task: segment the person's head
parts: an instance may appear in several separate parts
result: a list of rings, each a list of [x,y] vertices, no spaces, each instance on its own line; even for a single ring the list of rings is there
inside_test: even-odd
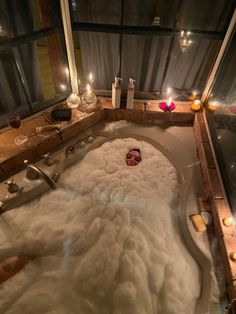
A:
[[[141,154],[140,149],[136,148],[132,149],[130,149],[126,155],[126,164],[129,166],[136,166],[141,160]]]

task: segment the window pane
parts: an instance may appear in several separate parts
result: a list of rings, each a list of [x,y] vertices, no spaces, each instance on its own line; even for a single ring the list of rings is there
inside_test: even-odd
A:
[[[12,115],[13,112],[23,113],[24,116],[38,110],[38,106],[45,102],[53,99],[64,98],[69,94],[71,90],[69,78],[69,72],[66,61],[65,56],[62,51],[59,38],[59,35],[53,35],[45,38],[12,48],[11,50],[1,49],[0,56],[0,68],[1,72],[0,81],[0,90],[1,94],[0,103],[0,113]],[[1,125],[7,124],[1,120]]]
[[[135,85],[135,89],[137,94],[137,91],[154,92],[153,96],[158,95],[161,89],[163,79],[164,71],[168,53],[168,49],[170,44],[170,38],[168,37],[139,36],[135,35],[125,35],[123,39],[122,69],[123,86],[127,86],[128,82],[128,78],[131,76],[136,80]]]
[[[36,80],[33,81],[33,84],[30,89],[31,91],[31,99],[35,106],[39,102],[45,101],[61,96],[66,96],[71,90],[69,78],[69,71],[68,66],[66,62],[66,58],[61,48],[60,40],[59,35],[52,35],[45,38],[39,40],[34,42],[35,55],[30,64],[24,65],[29,67],[34,68],[34,72]]]
[[[12,1],[4,0],[0,0],[0,38],[11,38],[31,33],[36,30],[57,25],[59,20],[59,15],[60,11],[59,2],[55,0],[42,0],[44,1],[36,0],[24,0],[18,1],[16,0]]]
[[[230,204],[233,211],[236,211],[236,65],[235,61],[236,39],[236,31],[235,31],[229,46],[221,64],[213,87],[211,93],[211,97],[208,101],[210,106],[218,110],[212,111],[208,111],[207,115],[210,128],[211,136],[215,149],[218,162],[228,198]],[[214,104],[218,106],[216,108]]]
[[[192,44],[186,50],[182,50],[179,40],[175,38],[172,49],[170,37],[145,36],[129,35],[125,35],[123,41],[122,72],[123,84],[127,86],[128,77],[133,76],[136,81],[135,86],[136,92],[141,91],[150,92],[155,98],[160,92],[164,93],[169,86],[173,89],[173,96],[177,99],[179,98],[188,100],[189,95],[189,91],[197,90],[201,93],[205,85],[208,75],[221,43],[220,41],[197,39],[192,40]]]
[[[160,26],[164,28],[173,28],[174,26],[176,12],[178,1],[174,0],[157,0],[159,1],[153,0],[148,1],[136,0],[126,0],[124,7],[124,25],[145,26],[149,27],[154,26]]]
[[[100,33],[86,32],[74,32],[74,38],[75,52],[77,63],[77,68],[79,75],[80,84],[80,88],[85,88],[87,83],[92,83],[94,89],[107,89],[111,90],[111,85],[115,75],[118,70],[118,57],[119,35],[115,34]],[[92,74],[92,80],[88,77],[91,72]]]
[[[211,68],[218,52],[220,48],[221,41],[217,40],[199,39],[191,39],[192,42],[190,46],[186,48],[183,47],[180,41],[176,38],[174,41],[173,48],[170,53],[170,60],[163,85],[163,93],[169,86],[175,90],[175,96],[184,99],[188,97],[189,91],[194,90],[198,90],[199,93],[202,93],[204,88]]]
[[[60,95],[66,95],[69,90],[69,86],[68,69],[63,59],[58,35],[54,35],[26,44],[22,45],[17,48],[14,48],[15,58],[17,60],[20,71],[24,81],[27,94],[29,95],[30,101],[33,105],[51,99]]]
[[[224,57],[223,62],[222,62],[216,78],[212,91],[214,97],[224,100],[224,104],[228,107],[236,104],[236,57],[235,53],[236,49],[236,29],[235,31],[230,44]]]
[[[90,0],[71,0],[71,10],[74,23],[75,22],[99,23],[104,24],[113,24],[115,25],[120,24],[121,10],[121,0],[113,0],[115,1],[103,0],[98,1]]]
[[[23,91],[22,86],[17,68],[17,65],[14,56],[14,51],[9,49],[0,49],[0,74],[1,72],[0,81],[0,126],[6,125],[7,122],[7,118],[9,115],[18,114],[29,110],[28,109],[27,102]]]
[[[232,13],[233,4],[233,0],[228,1],[228,0],[217,1],[207,0],[189,0],[184,2],[183,10],[181,11],[179,28],[182,29],[194,30],[213,31],[222,31],[228,22],[228,19]]]

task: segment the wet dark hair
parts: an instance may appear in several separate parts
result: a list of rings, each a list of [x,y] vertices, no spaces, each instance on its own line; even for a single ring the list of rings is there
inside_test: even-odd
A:
[[[141,155],[141,153],[139,148],[136,148],[128,150],[131,151],[136,151],[140,153]]]

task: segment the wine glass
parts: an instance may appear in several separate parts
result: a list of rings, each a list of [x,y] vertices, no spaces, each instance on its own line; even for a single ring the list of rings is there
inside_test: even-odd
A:
[[[8,125],[14,129],[17,130],[20,128],[21,124],[21,119],[19,115],[14,117],[13,117],[8,120]],[[29,138],[25,135],[19,134],[14,138],[14,140],[16,145],[21,145],[25,143],[28,139]],[[18,133],[18,131],[16,132]]]

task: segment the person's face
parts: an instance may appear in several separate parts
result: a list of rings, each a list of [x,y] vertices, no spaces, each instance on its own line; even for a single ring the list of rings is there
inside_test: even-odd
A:
[[[141,156],[139,152],[134,150],[131,150],[127,153],[126,158],[126,164],[129,166],[136,166],[141,160]]]

